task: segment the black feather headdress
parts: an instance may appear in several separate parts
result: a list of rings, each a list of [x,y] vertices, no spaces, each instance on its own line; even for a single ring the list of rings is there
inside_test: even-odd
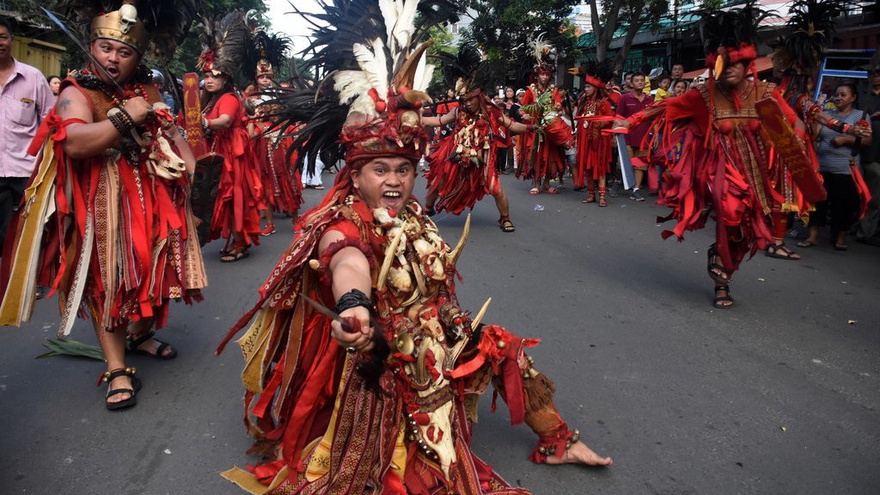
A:
[[[99,37],[108,37],[130,44],[159,65],[164,65],[173,57],[178,45],[188,33],[201,8],[200,0],[74,0],[60,3],[63,7],[59,13],[71,23],[84,39],[94,40],[97,33],[103,33]],[[138,23],[131,23],[130,12],[138,19]],[[116,13],[124,11],[125,15]]]
[[[320,0],[321,14],[299,13],[312,21],[315,27],[309,47],[303,52],[313,54],[306,66],[317,74],[320,81],[315,88],[278,88],[269,93],[271,99],[265,103],[277,110],[270,118],[282,129],[297,128],[292,150],[299,152],[297,157],[299,167],[307,158],[310,165],[320,152],[332,163],[344,156],[349,165],[377,156],[397,155],[418,157],[425,144],[417,117],[421,103],[429,100],[425,92],[434,68],[426,60],[428,23],[436,23],[444,16],[439,13],[454,11],[454,4],[446,0]],[[337,181],[344,180],[347,174],[339,174]]]
[[[481,87],[478,80],[482,69],[485,67],[482,53],[477,48],[470,44],[462,44],[455,55],[451,55],[442,53],[435,56],[436,60],[440,66],[447,88],[453,88],[456,96],[466,96],[469,91]]]
[[[607,59],[600,62],[595,60],[591,60],[585,63],[583,69],[584,73],[583,75],[586,83],[592,85],[601,89],[605,89],[606,83],[614,76],[614,67],[610,60]]]
[[[199,56],[197,67],[204,72],[211,72],[232,77],[239,74],[243,61],[248,58],[248,52],[253,49],[250,36],[250,31],[246,23],[244,12],[237,10],[227,14],[219,20],[206,17],[202,22],[203,31],[200,36],[204,51]]]
[[[817,71],[825,51],[833,41],[836,31],[836,24],[835,19],[840,16],[845,5],[841,2],[832,2],[821,0],[795,0],[789,11],[790,16],[786,26],[792,30],[786,35],[778,40],[779,45],[772,55],[774,69],[784,74],[791,73],[810,76]]]
[[[267,75],[274,79],[277,75],[277,68],[284,64],[287,59],[287,54],[290,44],[290,39],[283,35],[277,34],[267,34],[264,30],[258,30],[253,36],[254,54],[258,59],[254,62],[243,66],[243,70],[247,71],[248,80],[253,80],[260,76]]]
[[[755,6],[752,0],[750,0],[742,8],[725,11],[715,11],[706,13],[702,18],[700,24],[700,34],[703,41],[707,65],[714,74],[719,75],[729,64],[742,61],[751,64],[757,56],[756,44],[758,37],[758,27],[763,20],[776,15],[771,12],[766,11]]]

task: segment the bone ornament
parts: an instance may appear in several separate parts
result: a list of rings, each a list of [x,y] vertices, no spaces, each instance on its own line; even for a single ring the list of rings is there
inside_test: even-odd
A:
[[[130,4],[124,4],[119,8],[120,20],[120,33],[127,34],[132,29],[137,22],[137,8]]]

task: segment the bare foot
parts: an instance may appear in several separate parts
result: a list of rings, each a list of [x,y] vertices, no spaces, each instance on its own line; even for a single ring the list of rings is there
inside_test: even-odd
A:
[[[591,466],[610,466],[614,461],[609,457],[602,457],[590,449],[587,445],[580,441],[578,441],[565,451],[561,457],[555,455],[546,457],[546,464],[555,465],[570,463],[575,464],[581,464]]]

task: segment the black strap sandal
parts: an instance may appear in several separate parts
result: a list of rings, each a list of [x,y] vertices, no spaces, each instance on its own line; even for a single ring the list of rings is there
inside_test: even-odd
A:
[[[146,355],[152,357],[163,360],[170,360],[176,358],[178,354],[176,350],[171,347],[171,345],[158,339],[155,339],[158,344],[155,354],[145,350],[139,349],[140,346],[150,339],[155,337],[155,331],[152,330],[135,339],[127,338],[126,341],[126,353]],[[170,348],[172,350],[166,354],[165,350]]]
[[[98,387],[102,382],[108,384],[108,390],[105,397],[105,400],[117,394],[129,394],[129,398],[116,402],[105,402],[107,410],[118,410],[128,408],[136,405],[137,401],[136,396],[142,385],[140,380],[135,376],[136,370],[134,367],[126,367],[104,372],[99,378]],[[131,381],[132,388],[109,389],[109,384],[115,379],[123,376],[129,376]]]
[[[510,220],[509,217],[501,217],[498,222],[501,230],[506,233],[510,233],[515,232],[516,228],[515,227]]]
[[[799,260],[801,256],[787,248],[784,243],[778,245],[774,243],[768,246],[765,252],[765,256],[777,259],[790,260]]]
[[[239,247],[234,247],[226,252],[220,259],[220,263],[228,263],[237,262],[241,260],[249,257],[249,251],[247,246]]]
[[[730,295],[730,291],[729,286],[725,284],[726,285],[716,285],[714,289],[715,295],[713,302],[713,306],[718,309],[728,309],[734,305],[734,299]],[[724,295],[719,295],[719,292],[724,292]]]
[[[707,256],[708,260],[707,265],[707,271],[712,280],[720,284],[725,284],[730,282],[731,278],[729,274],[725,269],[724,266],[718,263],[719,254],[715,244],[711,244],[707,252]]]

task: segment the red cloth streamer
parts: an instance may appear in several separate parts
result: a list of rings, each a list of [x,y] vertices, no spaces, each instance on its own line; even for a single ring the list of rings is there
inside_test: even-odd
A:
[[[275,461],[257,466],[246,466],[246,469],[253,474],[261,484],[269,486],[281,469],[285,466],[285,462],[282,460],[277,460]]]

